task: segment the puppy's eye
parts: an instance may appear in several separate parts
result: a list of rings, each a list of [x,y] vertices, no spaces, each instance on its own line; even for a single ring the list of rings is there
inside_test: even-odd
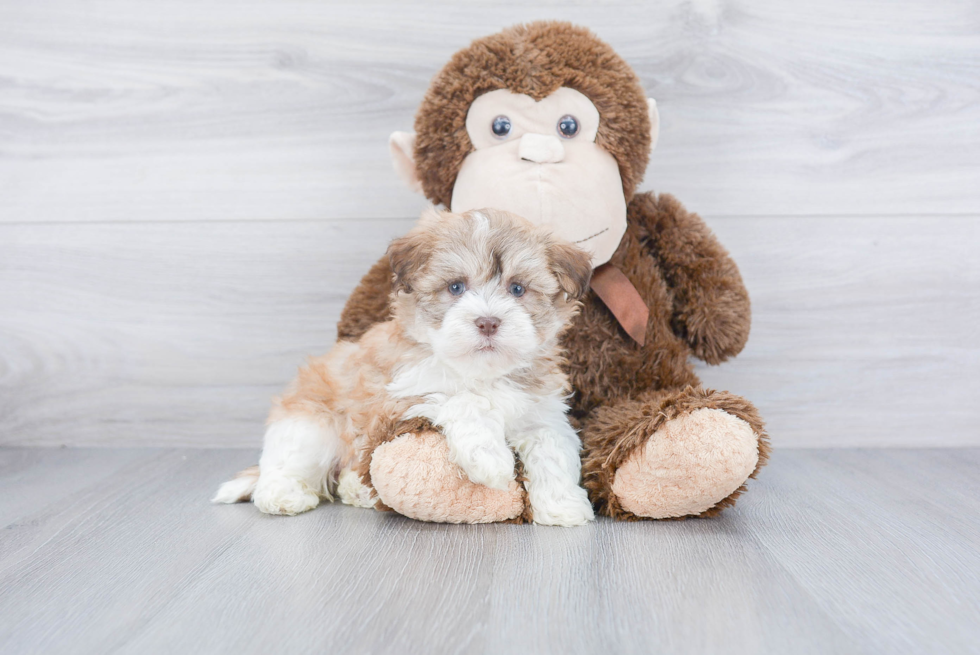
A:
[[[579,125],[577,119],[571,115],[565,115],[559,119],[557,128],[560,135],[565,138],[573,138],[579,131]]]
[[[463,294],[466,289],[465,283],[460,281],[456,281],[448,284],[448,289],[451,295],[456,296]]]
[[[509,290],[512,295],[516,297],[520,297],[524,295],[526,290],[524,286],[518,283],[511,283]]]
[[[507,137],[511,131],[512,127],[510,119],[507,116],[502,115],[495,117],[492,123],[492,131],[495,136],[502,139]]]

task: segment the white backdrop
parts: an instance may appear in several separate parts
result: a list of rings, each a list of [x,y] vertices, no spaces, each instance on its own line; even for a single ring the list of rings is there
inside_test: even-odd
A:
[[[701,370],[705,383],[750,397],[764,413],[776,446],[980,445],[980,41],[980,12],[975,3],[939,0],[602,3],[228,0],[0,1],[0,444],[258,446],[269,397],[285,384],[305,355],[327,350],[345,297],[392,237],[406,230],[424,202],[400,186],[387,158],[387,134],[408,128],[429,80],[451,54],[474,38],[526,19],[565,18],[593,28],[635,67],[660,109],[663,128],[642,188],[673,193],[706,219],[737,258],[753,299],[754,328],[747,350],[734,362]]]

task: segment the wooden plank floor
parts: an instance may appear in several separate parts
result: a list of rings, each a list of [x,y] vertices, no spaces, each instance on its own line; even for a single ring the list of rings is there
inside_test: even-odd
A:
[[[781,450],[736,509],[715,520],[626,524],[603,520],[578,530],[507,525],[453,526],[419,523],[394,515],[330,504],[296,518],[266,517],[249,505],[212,506],[206,501],[221,480],[258,457],[254,450],[0,448],[0,650],[4,653],[249,653],[253,652],[436,653],[448,652],[761,653],[976,653],[980,639],[980,450]]]

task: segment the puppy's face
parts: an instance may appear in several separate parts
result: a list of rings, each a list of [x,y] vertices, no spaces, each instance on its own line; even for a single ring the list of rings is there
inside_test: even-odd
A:
[[[486,209],[459,214],[429,211],[409,234],[393,243],[388,251],[397,290],[393,306],[394,316],[412,337],[431,346],[438,357],[462,373],[482,377],[497,376],[531,364],[536,357],[554,347],[558,336],[574,315],[577,300],[586,292],[592,271],[590,257],[579,248],[554,239],[550,234],[507,212]]]

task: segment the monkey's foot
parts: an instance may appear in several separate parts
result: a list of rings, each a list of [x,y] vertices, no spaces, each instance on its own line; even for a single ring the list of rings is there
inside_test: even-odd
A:
[[[371,482],[382,503],[401,514],[418,520],[445,523],[487,523],[518,519],[525,511],[525,493],[519,482],[511,481],[506,490],[499,490],[471,482],[461,468],[448,460],[448,446],[442,434],[430,431],[417,434],[405,434],[378,447],[373,453],[370,466]]]
[[[731,394],[689,389],[663,393],[649,400],[632,401],[614,408],[602,408],[586,426],[587,448],[592,447],[585,462],[586,485],[601,513],[625,520],[675,518],[691,516],[712,516],[731,506],[745,489],[744,484],[765,462],[768,456],[768,443],[756,411],[747,401]]]

